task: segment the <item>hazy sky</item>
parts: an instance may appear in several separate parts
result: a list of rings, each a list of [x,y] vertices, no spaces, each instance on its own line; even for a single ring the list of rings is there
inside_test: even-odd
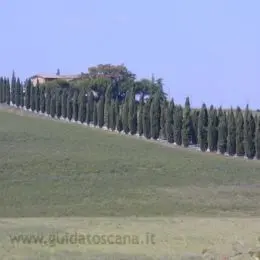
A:
[[[234,106],[239,105],[243,107],[247,103],[253,108],[260,108],[260,0],[255,0],[105,0],[0,0],[0,22],[1,36],[0,51],[1,55],[0,70],[1,75],[11,75],[13,68],[21,79],[40,72],[45,73],[55,73],[58,67],[62,74],[85,72],[89,66],[104,63],[118,64],[123,63],[140,78],[149,77],[154,73],[156,77],[163,77],[165,85],[165,90],[174,98],[177,103],[184,103],[185,97],[189,96],[193,106],[199,106],[204,102],[208,105]]]

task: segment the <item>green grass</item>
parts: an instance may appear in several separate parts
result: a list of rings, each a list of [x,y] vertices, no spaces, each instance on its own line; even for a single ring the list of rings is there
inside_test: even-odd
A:
[[[203,216],[260,215],[260,189],[256,184],[260,182],[260,161],[247,161],[190,151],[180,148],[172,148],[111,133],[85,127],[29,117],[24,117],[0,111],[0,195],[1,199],[0,208],[0,217],[40,217],[73,216],[93,217],[100,216],[165,216],[192,215]]]

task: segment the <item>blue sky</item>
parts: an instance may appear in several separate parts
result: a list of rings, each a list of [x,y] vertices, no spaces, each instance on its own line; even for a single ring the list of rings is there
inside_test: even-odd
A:
[[[1,55],[0,74],[10,76],[13,68],[22,79],[37,73],[55,73],[58,67],[65,74],[75,73],[87,71],[88,67],[102,63],[124,64],[139,77],[149,77],[154,73],[156,77],[163,77],[165,85],[165,91],[179,103],[184,103],[186,95],[190,97],[192,106],[201,106],[202,102],[213,105],[226,107],[239,105],[243,107],[248,103],[251,108],[260,108],[259,94],[260,90],[260,36],[259,32],[260,20],[260,0],[254,0],[148,0],[51,0],[0,0],[0,20],[1,38],[0,51]]]

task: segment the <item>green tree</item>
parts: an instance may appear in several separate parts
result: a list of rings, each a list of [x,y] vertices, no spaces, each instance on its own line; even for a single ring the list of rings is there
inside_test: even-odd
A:
[[[50,110],[50,114],[52,118],[54,118],[56,114],[56,95],[55,90],[54,88],[51,92],[51,97]]]
[[[93,122],[94,126],[97,126],[98,122],[98,111],[97,102],[94,102],[94,106],[93,117]]]
[[[61,102],[61,90],[60,88],[56,88],[55,92],[56,100],[56,114],[57,118],[59,118],[60,120],[61,114],[61,108],[62,110],[61,105],[62,107]]]
[[[210,152],[214,152],[217,151],[218,135],[218,117],[216,109],[211,105],[209,112],[208,129],[208,138],[207,136],[208,142],[208,148]]]
[[[158,91],[157,94],[156,92],[152,98],[152,100],[150,110],[150,121],[151,125],[150,130],[151,128],[151,138],[154,138],[152,139],[157,140],[159,138],[160,134],[160,98],[160,94]]]
[[[182,138],[182,144],[185,146],[183,147],[188,147],[191,141],[192,120],[191,119],[191,111],[189,98],[187,96],[185,103],[184,113],[183,117],[182,134],[181,132]]]
[[[35,88],[34,86],[31,86],[30,91],[31,89],[30,96],[30,107],[33,112],[35,109],[36,104],[35,95],[35,91],[36,93]]]
[[[144,105],[143,122],[143,128],[144,136],[148,139],[152,138],[151,137],[151,133],[150,126],[151,126],[150,121],[150,104],[151,104],[150,100],[147,100],[145,104]]]
[[[104,104],[105,100],[104,96],[101,96],[99,101],[98,104],[98,125],[101,129],[104,125]]]
[[[173,99],[172,99],[169,104],[167,110],[166,126],[166,130],[167,140],[169,143],[173,143],[174,141],[174,119],[175,105]]]
[[[222,107],[221,109],[220,107],[218,115],[219,119],[218,132],[218,149],[219,153],[224,154],[227,150],[227,141],[228,129],[227,122],[226,113],[222,111]]]
[[[40,88],[40,109],[41,113],[43,113],[44,115],[45,111],[45,106],[46,102],[45,97],[45,87],[43,84]]]
[[[126,95],[123,105],[123,113],[122,118],[123,126],[123,130],[127,135],[129,132],[129,118],[128,120],[129,116],[129,100],[130,92],[129,90],[126,94]]]
[[[236,124],[234,115],[232,107],[228,115],[228,128],[227,145],[227,153],[231,156],[235,155],[236,151]]]
[[[107,87],[105,95],[104,113],[104,125],[108,128],[109,128],[110,122],[109,123],[109,118],[111,102],[111,97],[112,87],[110,86],[108,87]]]
[[[23,109],[24,105],[24,101],[25,103],[24,96],[25,98],[24,91],[24,85],[22,82],[20,85],[21,90],[20,88],[20,105]]]
[[[86,121],[86,98],[85,91],[83,88],[80,92],[79,99],[79,120],[82,124],[83,123]]]
[[[9,106],[10,104],[10,100],[11,102],[10,98],[11,100],[11,92],[9,79],[8,78],[5,80],[6,90],[6,102]]]
[[[40,87],[38,82],[35,88],[35,109],[38,113],[40,110]]]
[[[11,100],[12,104],[15,104],[15,100],[16,86],[16,78],[15,73],[13,70],[11,81]]]
[[[17,107],[20,107],[21,95],[21,83],[19,78],[17,78],[15,86],[15,102],[14,102]]]
[[[256,158],[258,160],[260,160],[260,116],[257,117],[256,126],[255,138],[255,142]]]
[[[167,138],[167,130],[166,132],[167,123],[166,125],[167,113],[168,104],[167,100],[163,100],[165,101],[162,101],[161,107],[160,120],[160,137],[162,140],[166,140]]]
[[[198,140],[199,146],[201,151],[205,152],[207,150],[208,146],[207,134],[208,122],[208,113],[207,108],[205,104],[203,104],[200,111],[198,121]]]
[[[110,116],[109,114],[110,120],[109,119],[110,123],[109,128],[112,129],[113,132],[116,128],[116,104],[115,100],[113,100],[111,101],[110,110]]]
[[[69,121],[71,121],[73,116],[73,93],[70,89],[68,92],[67,99],[67,117]]]
[[[244,120],[242,111],[239,106],[238,108],[237,106],[236,113],[236,155],[239,156],[244,156]]]
[[[31,80],[27,80],[25,84],[25,89],[26,87],[25,94],[25,105],[26,109],[30,110],[29,109],[31,108],[31,100],[30,102],[31,95],[31,91],[32,85]]]
[[[79,99],[79,95],[78,90],[76,90],[74,91],[73,100],[73,119],[76,123],[78,120],[79,104],[78,104],[79,102],[78,97]]]
[[[49,115],[51,114],[51,100],[52,96],[51,94],[51,90],[50,88],[46,88],[46,97],[45,102],[46,100],[46,106],[45,104],[46,108],[46,112],[48,116]],[[33,86],[31,89],[34,88]],[[31,97],[32,99],[32,96]]]
[[[92,91],[88,94],[87,99],[87,117],[86,115],[87,124],[91,124],[89,123],[93,122],[94,105],[94,96]]]
[[[253,159],[255,155],[255,138],[256,124],[253,116],[251,111],[250,110],[248,115],[247,122],[247,139],[246,137],[247,143],[245,144],[246,146],[246,155],[248,159]]]
[[[129,130],[131,134],[131,135],[135,135],[137,132],[137,107],[135,98],[135,94],[134,90],[132,90],[129,95],[129,103],[128,120]]]
[[[183,110],[181,106],[179,104],[177,107],[176,105],[174,116],[174,140],[177,145],[181,145],[182,143],[182,135],[183,117]]]
[[[117,107],[116,122],[116,128],[118,132],[121,132],[123,129],[122,117],[122,113],[121,109],[122,110],[119,103],[119,101],[117,98]]]
[[[67,89],[63,89],[62,92],[61,102],[62,104],[62,116],[64,119],[67,118],[67,105],[68,95],[68,91]]]
[[[143,134],[143,116],[144,104],[144,100],[142,95],[140,98],[138,109],[139,107],[138,112],[138,132],[139,136],[142,136]]]
[[[197,145],[198,143],[198,125],[199,111],[197,110],[193,110],[191,114],[191,135],[192,143],[193,145]]]

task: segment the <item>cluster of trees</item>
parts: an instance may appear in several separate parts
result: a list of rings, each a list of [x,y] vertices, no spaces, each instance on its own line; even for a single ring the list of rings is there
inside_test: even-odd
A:
[[[48,114],[50,117],[62,118],[83,123],[92,124],[98,127],[106,127],[114,131],[123,132],[133,135],[138,134],[149,139],[162,139],[180,146],[197,145],[203,152],[207,151],[239,156],[245,156],[250,159],[260,159],[260,116],[254,115],[247,105],[244,111],[239,107],[226,111],[221,108],[216,108],[211,105],[208,109],[204,103],[200,109],[191,109],[188,96],[184,106],[175,104],[173,100],[168,100],[163,90],[161,79],[145,79],[137,81],[134,74],[130,73],[124,66],[101,65],[89,69],[89,73],[83,74],[81,78],[70,83],[58,80],[45,84],[33,86],[31,80],[26,80],[24,84],[13,74],[11,81],[7,78],[0,78],[0,103],[14,104],[18,107],[23,107],[29,110]]]

